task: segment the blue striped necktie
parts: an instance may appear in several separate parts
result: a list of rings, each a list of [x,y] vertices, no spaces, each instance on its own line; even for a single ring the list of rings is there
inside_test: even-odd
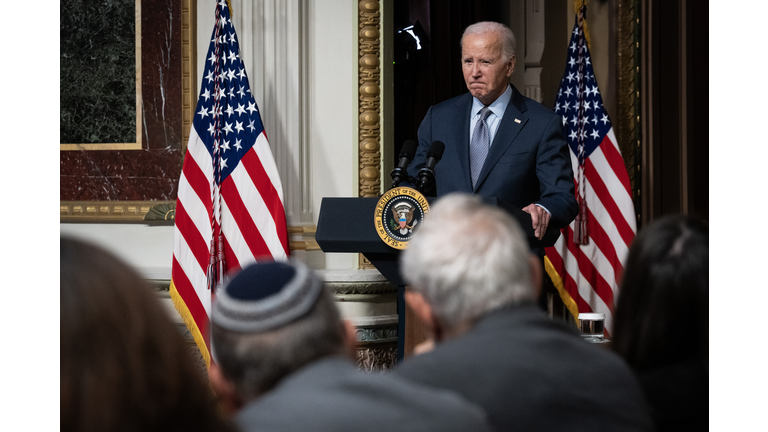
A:
[[[492,111],[487,107],[483,107],[480,111],[480,117],[475,126],[470,145],[470,170],[473,190],[474,189],[485,160],[488,154],[490,145],[490,132],[485,120]]]

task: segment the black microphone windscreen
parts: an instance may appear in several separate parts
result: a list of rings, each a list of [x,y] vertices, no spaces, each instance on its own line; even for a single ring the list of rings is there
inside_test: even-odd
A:
[[[418,145],[414,140],[406,140],[403,144],[399,155],[399,159],[404,157],[410,160],[414,158]]]
[[[445,149],[445,144],[440,141],[435,140],[437,141],[433,141],[427,155],[428,157],[431,156],[438,160],[440,160],[442,156]]]

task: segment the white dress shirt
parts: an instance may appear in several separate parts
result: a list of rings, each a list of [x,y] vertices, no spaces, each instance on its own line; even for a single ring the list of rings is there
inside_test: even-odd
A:
[[[494,139],[500,123],[512,95],[512,89],[510,85],[508,85],[504,93],[488,106],[491,112],[486,119],[486,123],[489,128],[491,146]],[[470,135],[470,143],[477,122],[480,117],[480,111],[485,105],[476,98],[473,97],[472,114],[469,127]]]

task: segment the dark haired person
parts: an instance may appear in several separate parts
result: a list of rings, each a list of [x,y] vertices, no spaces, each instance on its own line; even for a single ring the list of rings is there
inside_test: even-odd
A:
[[[642,230],[631,246],[622,280],[620,295],[615,312],[613,347],[637,374],[659,431],[674,430],[706,430],[708,426],[708,373],[708,319],[709,281],[708,226],[695,219],[682,216],[670,216],[658,220]]]
[[[151,289],[137,273],[110,253],[100,248],[81,241],[62,237],[60,241],[60,427],[66,431],[229,431],[234,429],[224,417],[201,371],[193,360],[179,331],[167,316]]]
[[[333,298],[320,279],[299,260],[290,263],[274,262],[255,264],[245,268],[217,293],[212,312],[212,349],[215,363],[210,370],[211,381],[227,411],[236,413],[235,418],[242,431],[303,431],[366,432],[404,430],[413,431],[489,431],[485,413],[477,406],[448,391],[433,389],[403,380],[390,374],[376,375],[362,373],[354,364],[354,329],[341,319]]]

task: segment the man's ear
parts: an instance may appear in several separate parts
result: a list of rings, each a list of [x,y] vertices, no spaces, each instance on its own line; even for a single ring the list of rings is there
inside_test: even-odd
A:
[[[435,324],[432,313],[432,309],[428,302],[424,298],[422,294],[410,290],[406,290],[404,294],[405,300],[407,304],[422,323],[424,323],[429,330],[434,334],[435,330]]]
[[[508,63],[506,74],[507,78],[511,76],[514,71],[516,62],[516,56],[513,55],[510,59]]]
[[[534,298],[538,299],[540,297],[542,288],[543,280],[543,271],[541,263],[541,259],[537,255],[531,254],[529,256],[529,264],[530,270],[531,282],[534,288],[534,292],[535,296]]]
[[[244,404],[233,382],[226,377],[218,364],[211,362],[208,372],[210,382],[222,409],[228,415],[232,415],[241,409]]]

